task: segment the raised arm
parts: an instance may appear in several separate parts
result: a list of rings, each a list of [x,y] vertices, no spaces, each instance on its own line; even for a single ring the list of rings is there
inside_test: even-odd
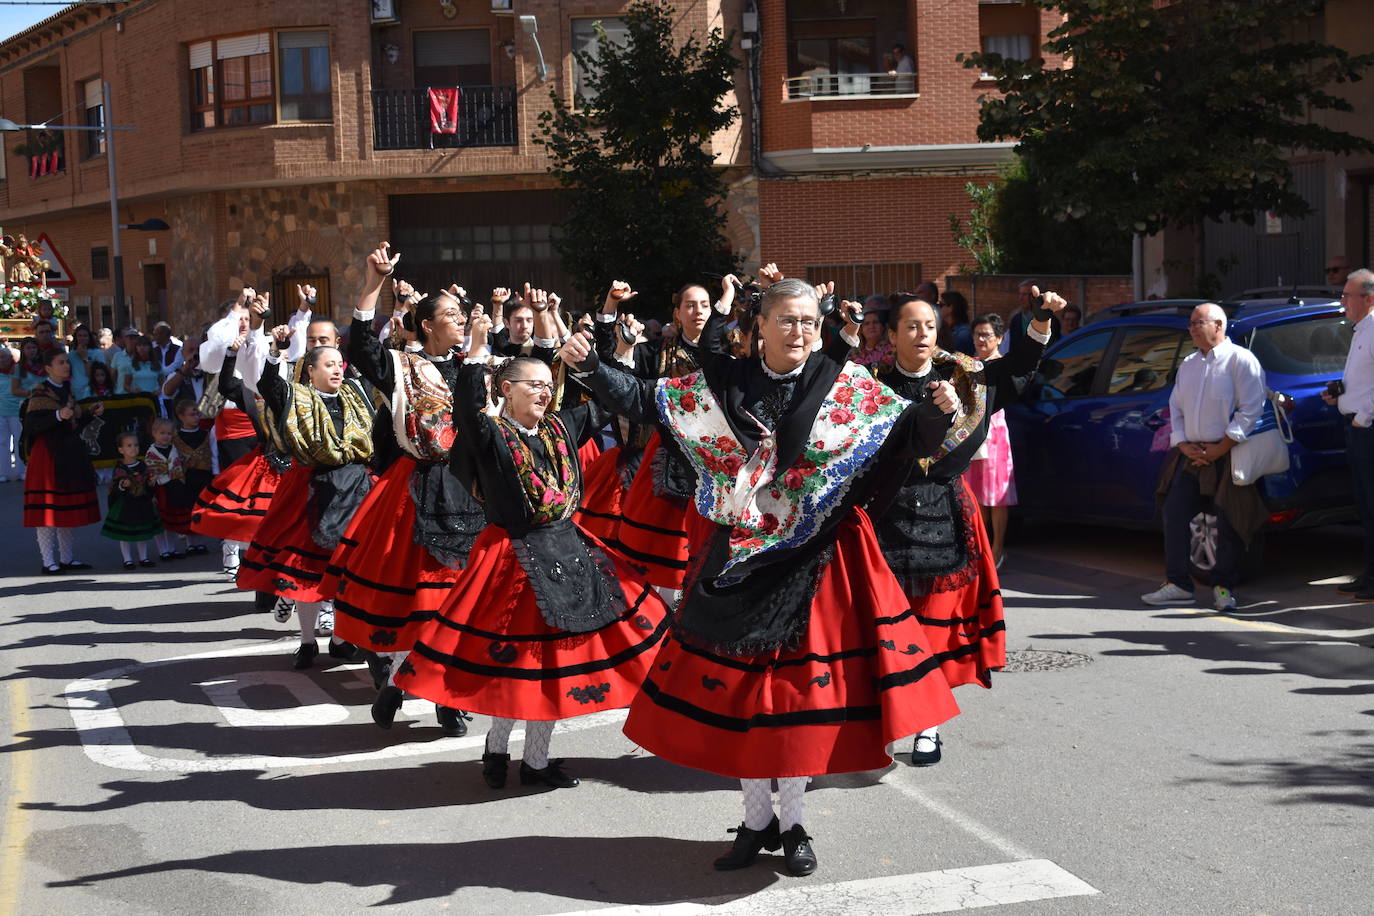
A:
[[[287,326],[279,326],[272,331],[274,355],[268,357],[258,384],[258,390],[266,405],[275,414],[280,416],[288,404],[290,383],[282,377],[280,370],[282,360],[281,355],[296,332]]]
[[[246,403],[243,381],[236,375],[237,359],[241,344],[229,350],[224,354],[221,371],[218,376],[218,391],[225,399],[241,406]]]
[[[987,406],[990,414],[1002,409],[1022,394],[1034,379],[1046,346],[1050,341],[1051,318],[1067,306],[1066,300],[1054,292],[1045,292],[1025,333],[1016,340],[1007,356],[985,364],[985,372],[989,386],[994,389],[994,401]]]
[[[583,332],[571,336],[560,352],[560,356],[578,380],[588,387],[602,407],[611,412],[618,413],[635,423],[648,424],[657,422],[657,410],[655,402],[656,381],[637,378],[629,372],[601,361],[593,350],[591,336]]]

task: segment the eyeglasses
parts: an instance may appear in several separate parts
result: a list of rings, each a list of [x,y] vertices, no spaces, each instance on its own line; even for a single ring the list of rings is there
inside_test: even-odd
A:
[[[820,324],[819,319],[809,318],[798,318],[791,316],[774,316],[774,320],[777,326],[785,332],[790,333],[799,327],[803,334],[813,334],[818,331]]]
[[[996,339],[997,335],[992,333],[980,333],[973,335],[974,339],[981,340],[989,340]]]
[[[529,385],[534,393],[553,392],[553,383],[540,380],[526,379],[511,379],[510,382],[520,382]]]
[[[1201,327],[1208,324],[1214,323],[1221,324],[1220,320],[1216,319],[1206,319],[1202,320],[1189,320],[1189,327]]]

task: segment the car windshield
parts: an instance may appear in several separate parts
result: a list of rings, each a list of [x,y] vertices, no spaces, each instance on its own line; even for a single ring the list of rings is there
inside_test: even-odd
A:
[[[1293,376],[1337,374],[1343,371],[1353,332],[1349,324],[1336,314],[1256,328],[1250,347],[1266,371]]]

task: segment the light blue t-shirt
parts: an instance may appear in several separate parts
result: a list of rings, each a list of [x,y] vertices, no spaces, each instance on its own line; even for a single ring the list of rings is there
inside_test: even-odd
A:
[[[0,417],[18,417],[25,396],[16,396],[11,393],[11,383],[17,376],[22,380],[25,374],[16,364],[8,374],[0,374]],[[0,456],[1,461],[5,456]]]
[[[86,366],[75,349],[70,349],[68,353],[71,366],[71,378],[74,396],[79,400],[91,396],[91,391],[88,371]],[[104,354],[98,350],[93,349],[87,351],[86,356],[90,362],[105,362]]]
[[[155,363],[140,363],[131,370],[132,383],[131,390],[135,392],[147,392],[156,393],[160,391],[160,367]],[[121,391],[125,389],[122,380],[120,386]]]

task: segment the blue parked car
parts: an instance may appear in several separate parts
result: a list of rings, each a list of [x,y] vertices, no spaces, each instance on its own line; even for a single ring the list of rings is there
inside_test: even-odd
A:
[[[1186,323],[1199,299],[1136,303],[1107,310],[1073,334],[1049,345],[1035,383],[1006,411],[1022,513],[1125,527],[1159,527],[1154,494],[1161,465],[1169,446],[1168,402],[1177,366],[1194,349]],[[1342,427],[1337,411],[1319,398],[1328,381],[1341,377],[1352,334],[1338,301],[1325,296],[1315,300],[1274,299],[1221,303],[1229,317],[1227,332],[1231,340],[1252,350],[1265,370],[1267,387],[1288,396],[1288,416],[1293,432],[1289,471],[1260,479],[1258,485],[1271,513],[1266,530],[1310,526],[1354,519]],[[1215,558],[1216,516],[1201,512],[1193,524],[1193,570],[1204,579]],[[1262,538],[1257,536],[1247,559],[1251,569],[1262,556]],[[1257,431],[1274,426],[1273,408],[1267,407]]]

